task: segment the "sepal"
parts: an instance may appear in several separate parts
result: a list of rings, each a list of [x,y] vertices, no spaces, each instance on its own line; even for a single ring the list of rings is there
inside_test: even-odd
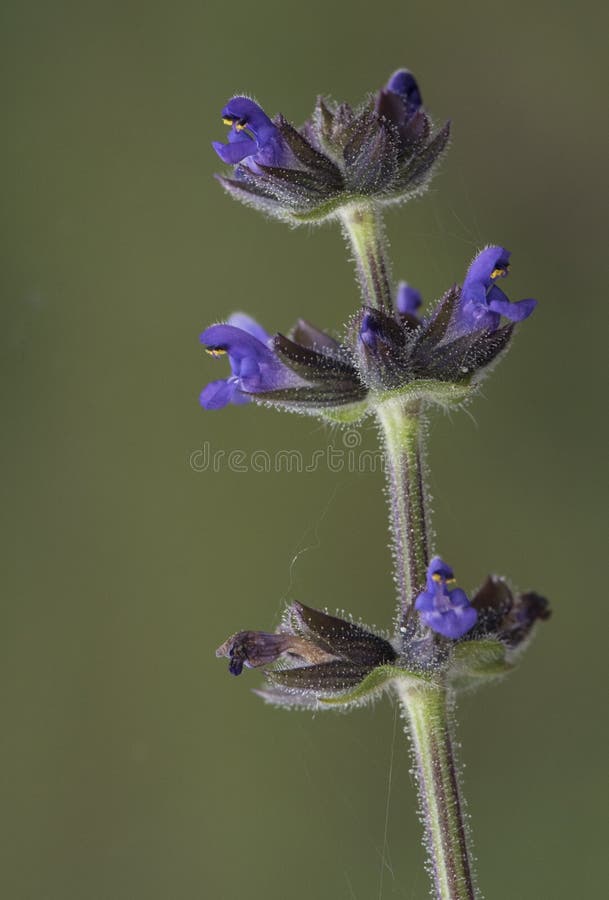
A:
[[[449,678],[453,686],[458,689],[467,689],[477,686],[482,683],[484,679],[496,678],[506,674],[513,668],[513,664],[508,659],[506,646],[499,640],[489,638],[477,640],[464,640],[456,645],[453,650],[449,673]]]
[[[357,421],[367,410],[367,390],[347,348],[339,344],[334,339],[301,320],[293,330],[291,339],[279,333],[271,337],[271,348],[283,366],[302,382],[299,387],[257,392],[256,400],[292,411],[350,423]],[[303,342],[298,342],[295,337],[300,337]]]
[[[472,604],[478,611],[478,622],[474,634],[478,635],[495,634],[512,651],[517,649],[529,639],[537,623],[548,620],[551,615],[550,605],[546,598],[532,591],[514,594],[505,579],[498,576],[489,576],[473,597]]]
[[[296,602],[288,609],[288,622],[290,628],[310,636],[321,645],[331,648],[333,653],[363,667],[369,668],[396,660],[396,653],[393,647],[387,640],[357,624]]]
[[[399,677],[404,677],[411,679],[420,680],[421,676],[416,673],[409,672],[406,676],[402,676],[401,671],[394,665],[379,665],[370,672],[355,686],[351,690],[347,690],[338,697],[319,697],[320,706],[332,707],[341,706],[358,706],[372,701],[385,690]]]

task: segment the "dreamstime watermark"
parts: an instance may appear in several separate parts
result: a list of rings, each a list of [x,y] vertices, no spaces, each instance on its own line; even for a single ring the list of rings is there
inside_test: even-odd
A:
[[[306,474],[325,469],[333,473],[369,473],[384,472],[385,458],[381,449],[369,450],[361,448],[361,434],[354,430],[347,430],[341,434],[342,446],[328,445],[324,448],[318,448],[307,454],[297,449],[280,449],[274,452],[260,449],[246,451],[238,448],[229,449],[214,449],[209,441],[205,441],[201,447],[192,451],[189,456],[189,467],[196,473],[217,473],[227,471],[238,474],[252,473],[267,474],[287,473]]]

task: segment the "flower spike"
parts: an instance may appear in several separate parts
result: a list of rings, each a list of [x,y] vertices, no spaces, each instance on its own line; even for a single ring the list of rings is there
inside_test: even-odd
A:
[[[320,98],[310,120],[298,129],[280,115],[271,118],[255,101],[235,95],[221,111],[228,138],[212,146],[229,171],[217,179],[234,198],[293,225],[339,219],[354,259],[363,303],[337,339],[301,319],[288,334],[271,334],[243,312],[205,330],[201,338],[212,358],[227,358],[231,374],[206,386],[200,400],[206,410],[254,401],[344,424],[373,412],[381,433],[390,510],[394,572],[399,604],[391,637],[346,619],[292,601],[275,631],[238,631],[217,649],[234,677],[251,668],[260,669],[266,683],[256,693],[271,705],[312,710],[360,705],[389,688],[401,704],[411,739],[435,896],[472,900],[478,894],[471,869],[452,735],[453,695],[509,672],[539,623],[551,615],[547,600],[536,592],[514,593],[505,580],[493,574],[470,596],[456,585],[453,569],[440,556],[430,557],[431,530],[424,460],[425,420],[430,405],[463,405],[510,343],[516,324],[531,316],[537,302],[531,298],[512,303],[500,287],[509,271],[510,252],[499,245],[487,246],[471,262],[462,285],[453,284],[433,307],[424,310],[421,293],[406,282],[393,283],[383,227],[383,207],[405,201],[425,188],[449,140],[449,123],[434,134],[416,78],[402,68],[358,108]]]

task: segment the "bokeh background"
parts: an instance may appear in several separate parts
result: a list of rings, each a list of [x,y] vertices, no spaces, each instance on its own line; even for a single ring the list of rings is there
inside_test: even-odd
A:
[[[454,147],[428,195],[387,218],[396,276],[409,279],[431,300],[462,275],[475,250],[491,240],[513,249],[510,297],[539,297],[539,308],[470,412],[434,418],[430,454],[438,547],[457,569],[462,586],[474,587],[490,569],[549,595],[555,612],[513,677],[461,702],[460,732],[481,887],[492,900],[599,897],[607,891],[605,672],[608,607],[606,595],[606,214],[602,194],[607,152],[603,142],[607,17],[599,4],[512,1],[342,3],[88,2],[5,0],[0,11],[0,61],[3,104],[1,235],[2,538],[0,892],[8,900],[170,900],[261,898],[425,899],[428,895],[408,752],[390,701],[348,716],[283,713],[265,706],[250,692],[260,675],[231,679],[213,649],[235,629],[275,626],[286,598],[349,610],[369,623],[388,624],[394,604],[381,476],[319,470],[309,474],[195,471],[188,460],[208,442],[211,451],[300,449],[306,457],[342,437],[313,421],[250,407],[205,414],[198,408],[198,390],[221,370],[197,344],[202,327],[241,306],[271,328],[286,329],[299,314],[332,329],[346,319],[359,299],[338,229],[292,231],[230,201],[211,177],[219,165],[208,143],[224,135],[218,112],[229,94],[244,90],[300,123],[320,91],[355,102],[402,64],[416,72],[434,117],[454,119]],[[361,446],[375,447],[375,431],[366,425]]]

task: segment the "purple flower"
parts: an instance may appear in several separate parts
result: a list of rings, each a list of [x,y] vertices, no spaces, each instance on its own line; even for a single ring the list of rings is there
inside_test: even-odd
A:
[[[527,318],[535,308],[537,300],[527,299],[512,303],[498,286],[496,281],[508,275],[510,252],[499,246],[489,246],[479,253],[470,265],[462,287],[460,301],[456,311],[453,335],[482,330],[496,331],[500,326],[501,315],[513,322],[518,322]]]
[[[422,298],[421,293],[406,282],[401,281],[398,285],[396,300],[396,307],[398,312],[402,315],[413,316],[417,317],[417,312],[422,304]]]
[[[418,321],[408,316],[398,322],[393,316],[387,315],[375,308],[363,307],[356,321],[359,321],[357,345],[356,349],[359,369],[362,378],[370,389],[384,389],[389,385],[400,384],[404,381],[403,364],[408,357],[406,319],[413,321],[408,326],[418,329]]]
[[[362,318],[359,330],[359,336],[364,345],[371,350],[376,350],[379,339],[383,340],[377,319],[372,311],[369,312],[365,312]]]
[[[422,621],[434,631],[448,638],[455,639],[460,638],[473,627],[477,619],[477,612],[471,605],[464,591],[458,588],[449,588],[448,585],[455,582],[453,570],[439,557],[434,557],[429,565],[427,572],[427,588],[416,598],[415,609],[420,612]]]
[[[407,118],[411,117],[422,105],[422,97],[417,82],[412,73],[405,69],[399,69],[390,78],[385,88],[386,91],[399,96],[405,106]]]
[[[206,409],[211,410],[223,408],[229,403],[242,404],[249,401],[248,394],[255,394],[297,386],[302,381],[282,364],[268,344],[271,338],[257,322],[241,312],[230,316],[227,324],[212,325],[202,333],[200,339],[210,355],[217,358],[227,354],[232,373],[228,378],[210,382],[200,394],[200,403]]]
[[[407,153],[419,142],[428,138],[430,131],[430,120],[423,107],[421,93],[416,80],[410,71],[406,69],[399,69],[392,75],[382,90],[378,92],[376,100],[377,113],[387,122],[397,130],[401,149]],[[448,137],[448,123],[445,134],[445,142]]]
[[[230,165],[242,164],[252,171],[258,173],[262,172],[259,166],[279,166],[286,163],[289,152],[278,129],[258,104],[246,97],[236,96],[229,101],[222,111],[223,124],[230,126],[227,143],[213,142],[212,146],[222,161]]]

